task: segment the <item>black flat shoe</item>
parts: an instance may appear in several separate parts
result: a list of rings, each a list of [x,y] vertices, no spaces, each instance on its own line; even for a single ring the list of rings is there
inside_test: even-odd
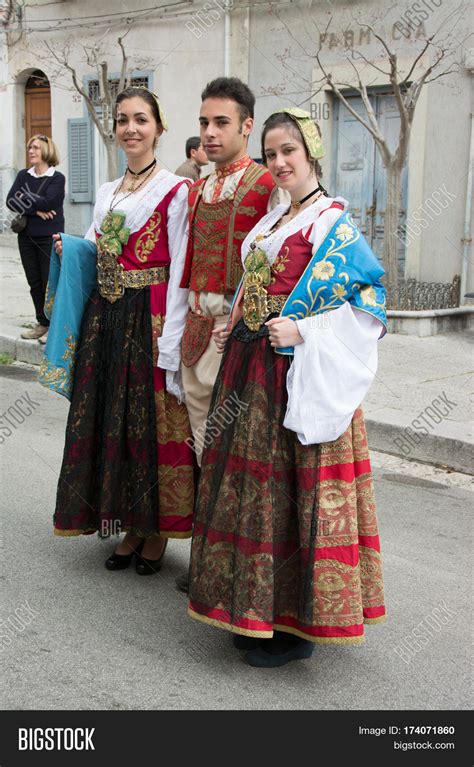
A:
[[[252,650],[257,648],[262,640],[258,638],[245,636],[244,635],[234,634],[232,640],[233,638],[233,645],[236,649],[241,650]]]
[[[307,640],[302,640],[291,648],[279,654],[274,654],[266,652],[261,645],[256,649],[248,651],[244,656],[245,662],[254,667],[267,668],[273,668],[282,666],[293,660],[307,659],[311,657],[314,649],[314,644]]]
[[[189,592],[189,576],[187,573],[186,575],[182,575],[177,577],[175,581],[175,582],[177,589],[186,594],[190,593]]]
[[[128,568],[134,556],[140,552],[144,544],[144,540],[141,540],[136,549],[129,554],[124,555],[113,553],[105,562],[105,566],[109,571],[122,570]]]
[[[137,574],[142,575],[152,575],[158,572],[161,568],[162,562],[168,543],[168,539],[165,539],[164,547],[162,553],[158,559],[154,560],[147,559],[141,556],[138,558],[137,556],[135,568]]]

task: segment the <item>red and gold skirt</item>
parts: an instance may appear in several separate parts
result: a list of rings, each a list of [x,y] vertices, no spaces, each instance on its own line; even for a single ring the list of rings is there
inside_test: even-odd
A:
[[[276,354],[269,343],[266,329],[251,334],[241,321],[230,337],[213,395],[204,453],[195,516],[192,548],[189,615],[201,621],[243,635],[268,638],[278,629],[320,643],[362,643],[365,623],[383,622],[385,613],[378,529],[365,425],[361,409],[356,411],[349,429],[334,442],[308,446],[300,445],[296,434],[282,427],[287,403],[286,379],[290,358]]]

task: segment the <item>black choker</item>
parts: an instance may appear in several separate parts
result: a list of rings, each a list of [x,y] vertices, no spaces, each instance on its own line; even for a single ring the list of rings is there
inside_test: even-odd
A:
[[[291,203],[291,207],[297,209],[301,207],[301,205],[309,199],[319,191],[322,192],[321,188],[318,184],[318,187],[316,188],[311,192],[299,201]]]
[[[156,166],[157,161],[155,157],[152,162],[140,171],[136,172],[132,171],[127,164],[126,172],[133,176],[133,180],[129,186],[129,191],[134,191],[136,182],[138,181],[139,177]]]

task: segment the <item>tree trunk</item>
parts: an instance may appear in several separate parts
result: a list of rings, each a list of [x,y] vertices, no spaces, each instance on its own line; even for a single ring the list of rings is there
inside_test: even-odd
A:
[[[397,236],[401,203],[401,171],[397,163],[392,162],[386,167],[387,175],[387,193],[384,223],[384,266],[386,270],[388,282],[395,288],[398,284],[398,260],[399,240]]]
[[[107,176],[109,181],[115,180],[118,176],[118,161],[117,146],[114,138],[106,142],[107,162]]]

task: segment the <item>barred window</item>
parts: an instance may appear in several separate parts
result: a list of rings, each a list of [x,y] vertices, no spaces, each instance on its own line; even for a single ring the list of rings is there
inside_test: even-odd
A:
[[[90,80],[88,84],[88,93],[95,106],[100,114],[100,95],[99,80]],[[130,81],[130,85],[135,86],[142,86],[149,87],[149,79],[146,75],[142,77],[133,77]],[[109,78],[109,83],[113,97],[115,98],[118,92],[119,78]]]

